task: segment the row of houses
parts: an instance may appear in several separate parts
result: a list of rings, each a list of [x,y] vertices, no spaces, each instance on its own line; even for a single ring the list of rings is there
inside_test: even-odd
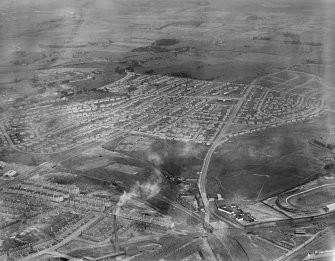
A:
[[[48,200],[56,202],[60,202],[64,201],[64,198],[62,194],[58,193],[51,193],[49,194],[42,192],[30,190],[27,190],[19,188],[14,188],[8,187],[10,188],[3,188],[2,192],[6,193],[23,195],[33,197],[44,200]]]
[[[64,193],[73,194],[78,194],[80,193],[80,189],[77,186],[73,185],[66,185],[54,183],[46,181],[32,180],[27,180],[23,183],[27,184],[31,184],[30,185],[42,187],[53,190],[59,191]]]

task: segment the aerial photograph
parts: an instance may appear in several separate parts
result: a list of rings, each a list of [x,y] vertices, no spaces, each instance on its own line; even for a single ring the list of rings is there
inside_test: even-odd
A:
[[[0,261],[101,261],[105,260],[150,261],[308,261],[335,261],[335,0],[0,0]]]

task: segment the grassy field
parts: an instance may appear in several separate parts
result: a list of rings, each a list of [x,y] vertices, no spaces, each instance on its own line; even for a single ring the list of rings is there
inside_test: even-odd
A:
[[[147,163],[137,159],[129,157],[125,157],[123,154],[113,153],[107,150],[101,148],[81,154],[76,157],[69,160],[64,163],[65,166],[70,168],[81,173],[87,177],[91,177],[97,180],[108,182],[118,181],[119,183],[124,184],[130,187],[138,181],[142,182],[146,180],[150,177],[152,170],[151,166]],[[133,175],[127,174],[122,169],[114,168],[110,168],[114,164],[118,164],[114,166],[118,166],[129,165],[139,171],[137,174],[135,180]]]
[[[221,193],[224,197],[230,201],[239,200],[249,200],[258,201],[303,183],[319,175],[324,164],[319,159],[325,157],[327,153],[317,148],[313,148],[308,142],[309,137],[317,137],[328,134],[328,130],[334,128],[334,123],[333,114],[329,114],[327,117],[314,120],[310,122],[297,125],[285,126],[274,129],[270,129],[260,134],[245,136],[236,138],[234,143],[225,143],[217,149],[213,156],[209,169],[207,187],[208,193]]]
[[[0,43],[2,49],[1,60],[4,88],[11,92],[32,93],[36,91],[33,85],[34,70],[55,65],[77,64],[73,67],[94,67],[104,70],[105,74],[76,84],[82,88],[95,88],[122,77],[120,73],[124,68],[130,67],[136,71],[163,74],[186,74],[194,78],[207,79],[236,80],[248,83],[257,77],[295,65],[305,63],[332,63],[330,56],[324,54],[333,50],[328,43],[333,34],[324,25],[331,22],[331,14],[315,1],[288,1],[278,4],[274,1],[221,1],[217,0],[206,2],[171,0],[167,1],[138,0],[118,1],[98,0],[96,4],[73,1],[48,2],[38,7],[31,1],[26,1],[24,10],[8,0],[2,2],[2,23],[4,36]],[[20,78],[20,89],[16,83],[7,85],[16,78]],[[331,70],[326,69],[323,74],[331,75]],[[11,13],[16,14],[8,18]]]

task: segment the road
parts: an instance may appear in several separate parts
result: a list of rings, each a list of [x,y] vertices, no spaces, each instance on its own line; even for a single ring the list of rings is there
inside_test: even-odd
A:
[[[201,170],[200,175],[198,182],[198,185],[202,200],[204,204],[205,214],[205,221],[209,223],[209,202],[207,198],[206,185],[206,178],[209,165],[212,155],[218,146],[222,144],[224,142],[228,140],[228,139],[229,138],[225,137],[233,121],[241,107],[243,103],[252,89],[253,88],[253,84],[251,84],[246,91],[244,95],[240,98],[233,111],[229,119],[225,124],[218,135],[213,142],[206,155],[204,159],[203,165]]]
[[[227,140],[226,134],[234,120],[243,103],[246,99],[252,88],[256,86],[257,79],[255,79],[250,85],[244,95],[239,100],[233,111],[231,116],[225,124],[218,135],[213,142],[206,155],[203,164],[198,181],[198,185],[201,196],[204,204],[205,214],[205,221],[209,223],[209,206],[208,208],[209,203],[207,198],[206,185],[206,179],[208,168],[212,155],[217,147]],[[319,114],[323,110],[325,102],[326,97],[322,96],[321,103],[319,107],[315,111],[312,115]],[[284,124],[283,120],[281,118],[282,124]],[[266,95],[262,98],[265,99]],[[319,78],[316,79],[320,80]]]
[[[230,117],[218,134],[207,152],[203,163],[198,182],[199,190],[204,204],[205,214],[205,221],[207,224],[210,220],[209,203],[207,198],[206,183],[206,179],[209,165],[213,154],[217,147],[228,140],[227,134],[238,112],[251,91],[255,85],[255,80],[248,88],[242,97],[238,99],[238,101],[234,108]],[[78,236],[79,236],[80,232],[96,220],[96,217],[60,242],[56,245],[37,253],[21,259],[19,260],[30,260],[45,253],[51,253],[61,246],[67,243]],[[59,163],[76,156],[84,150],[88,150],[101,145],[101,142],[91,142],[87,144],[81,144],[73,149],[63,153],[60,156],[55,158],[54,162]],[[146,118],[140,122],[135,122],[130,125],[128,130],[124,131],[120,130],[112,134],[113,138],[125,135],[125,133],[135,131],[139,128],[148,124],[153,120],[157,120],[168,111],[171,109],[166,108],[155,117],[151,118]],[[3,185],[7,185],[12,182],[16,182],[21,179],[29,177],[39,171],[43,170],[43,166],[39,166],[33,171],[22,175],[15,180],[9,181]],[[167,202],[188,214],[192,215],[199,219],[200,217],[187,209],[176,203],[165,198],[161,200],[167,201]],[[10,143],[11,146],[15,148],[15,144],[13,144],[4,130],[4,126],[0,126],[3,132]],[[305,246],[303,244],[292,251],[288,256],[293,255]],[[318,110],[321,111],[324,105],[324,99],[322,99],[320,107]],[[317,236],[315,235],[308,240],[307,244],[313,241]],[[283,260],[287,257],[285,255],[284,259],[277,259],[279,260]],[[125,77],[122,81],[128,79]],[[127,77],[130,77],[128,73]],[[265,99],[265,94],[263,100]]]

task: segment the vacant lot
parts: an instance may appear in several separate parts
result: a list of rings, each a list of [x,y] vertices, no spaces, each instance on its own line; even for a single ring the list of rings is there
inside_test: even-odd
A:
[[[324,157],[327,153],[307,143],[311,137],[319,137],[327,134],[328,129],[334,129],[334,123],[333,114],[329,114],[327,117],[302,124],[281,127],[267,130],[263,133],[235,138],[235,142],[229,143],[227,142],[218,148],[214,154],[209,169],[207,184],[207,189],[208,193],[220,193],[227,199],[232,201],[244,199],[247,200],[260,200],[298,185],[304,183],[320,174],[323,164],[318,159]]]
[[[106,168],[106,169],[111,171],[115,171],[127,174],[134,175],[141,171],[143,169],[135,166],[127,165],[117,163],[113,163],[115,164],[109,165]]]

